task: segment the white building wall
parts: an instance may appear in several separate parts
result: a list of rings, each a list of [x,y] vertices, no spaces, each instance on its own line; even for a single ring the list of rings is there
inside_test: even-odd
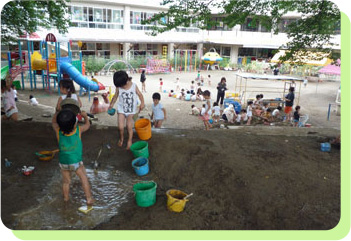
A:
[[[199,55],[203,55],[203,43],[210,43],[216,45],[227,45],[231,46],[231,61],[236,62],[238,55],[239,47],[250,48],[265,48],[276,49],[288,41],[287,35],[283,33],[276,35],[270,32],[258,32],[240,31],[240,25],[233,26],[232,31],[211,31],[201,30],[197,33],[191,32],[179,32],[173,30],[154,36],[147,35],[145,31],[139,30],[130,30],[130,11],[137,11],[154,13],[167,10],[167,8],[159,5],[160,1],[144,0],[120,0],[116,1],[112,0],[106,0],[84,1],[72,0],[70,5],[102,8],[119,9],[124,10],[124,15],[123,19],[124,25],[124,30],[112,29],[84,28],[70,28],[67,36],[73,41],[108,42],[111,44],[111,55],[119,54],[119,50],[116,50],[116,44],[121,43],[125,45],[123,57],[128,58],[127,50],[129,49],[129,44],[138,43],[149,43],[158,44],[158,51],[160,55],[162,51],[162,44],[168,44],[170,57],[173,52],[169,46],[183,44],[197,44],[197,48]],[[334,49],[340,50],[340,35],[336,35],[334,42],[339,45]],[[293,12],[291,16],[297,16]]]

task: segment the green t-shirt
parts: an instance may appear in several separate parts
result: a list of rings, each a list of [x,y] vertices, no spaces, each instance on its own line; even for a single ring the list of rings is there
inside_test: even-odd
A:
[[[69,135],[66,135],[59,131],[59,162],[62,164],[74,164],[79,162],[82,161],[82,142],[80,136],[80,130],[78,126],[77,127],[74,133]]]

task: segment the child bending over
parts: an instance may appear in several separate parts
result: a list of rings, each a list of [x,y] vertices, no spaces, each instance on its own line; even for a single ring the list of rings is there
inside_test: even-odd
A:
[[[90,125],[86,112],[82,111],[82,115],[85,121],[83,126],[77,126],[78,120],[74,112],[65,108],[64,110],[54,114],[52,121],[52,126],[55,132],[58,141],[59,149],[59,164],[61,171],[63,181],[62,186],[64,201],[69,201],[69,192],[71,180],[71,172],[75,172],[80,179],[84,193],[85,193],[87,205],[90,206],[93,204],[94,200],[91,191],[89,182],[87,177],[85,168],[83,162],[82,155],[83,151],[83,147],[81,139],[81,134],[89,129]]]
[[[158,93],[154,93],[152,97],[153,98],[152,111],[151,120],[154,119],[155,119],[154,123],[154,127],[156,128],[160,128],[162,126],[162,122],[167,119],[166,115],[166,111],[162,104],[160,103],[161,95]]]
[[[109,106],[109,110],[112,109],[118,98],[117,108],[118,118],[118,126],[120,135],[118,143],[120,147],[123,145],[124,137],[124,131],[125,121],[127,126],[128,134],[127,151],[132,144],[133,130],[133,126],[134,122],[133,117],[137,110],[137,97],[139,97],[141,104],[140,102],[139,113],[144,107],[144,99],[142,94],[135,83],[132,82],[125,71],[119,71],[114,73],[113,80],[116,87],[116,91],[113,97]]]
[[[300,118],[300,108],[301,108],[300,106],[296,106],[295,109],[295,113],[294,111],[293,117],[294,119],[293,120],[294,124],[292,124],[296,127],[298,126]]]
[[[199,107],[198,109],[195,105],[194,105],[191,106],[192,111],[192,115],[196,115],[197,117],[200,113]]]
[[[212,110],[213,110],[213,119],[215,123],[219,122],[220,118],[220,108],[218,104],[218,102],[214,102]]]
[[[57,112],[61,110],[61,103],[64,99],[69,98],[71,98],[79,102],[79,107],[82,107],[82,103],[80,99],[77,95],[75,89],[73,81],[68,79],[64,79],[60,81],[59,85],[60,91],[62,95],[59,98],[56,106],[56,110]]]

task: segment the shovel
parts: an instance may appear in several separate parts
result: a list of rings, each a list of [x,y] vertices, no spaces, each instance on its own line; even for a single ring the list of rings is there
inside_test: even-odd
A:
[[[94,162],[94,173],[97,173],[98,165],[98,160],[100,156],[102,151],[102,146],[99,151],[98,155]]]
[[[193,193],[191,193],[189,194],[183,198],[183,200],[188,199],[191,195],[192,197]]]

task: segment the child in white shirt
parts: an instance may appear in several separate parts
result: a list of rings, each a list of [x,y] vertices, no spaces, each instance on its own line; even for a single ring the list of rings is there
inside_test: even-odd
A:
[[[33,106],[37,106],[39,104],[35,97],[32,95],[30,95],[29,100],[30,98],[29,103],[30,104]]]
[[[195,105],[193,105],[191,106],[192,110],[192,115],[194,115],[198,116],[200,113],[199,107],[198,109]]]
[[[152,111],[151,119],[154,119],[154,127],[157,128],[161,128],[162,124],[163,121],[166,120],[166,111],[162,104],[160,103],[161,95],[158,93],[154,93],[152,97],[153,98]]]
[[[213,108],[213,119],[215,123],[219,122],[220,118],[220,108],[218,104],[218,102],[214,102],[213,106],[212,110]]]
[[[247,110],[247,119],[248,117],[247,125],[250,125],[251,124],[252,116],[252,109],[253,101],[249,101],[248,104],[246,112]]]

